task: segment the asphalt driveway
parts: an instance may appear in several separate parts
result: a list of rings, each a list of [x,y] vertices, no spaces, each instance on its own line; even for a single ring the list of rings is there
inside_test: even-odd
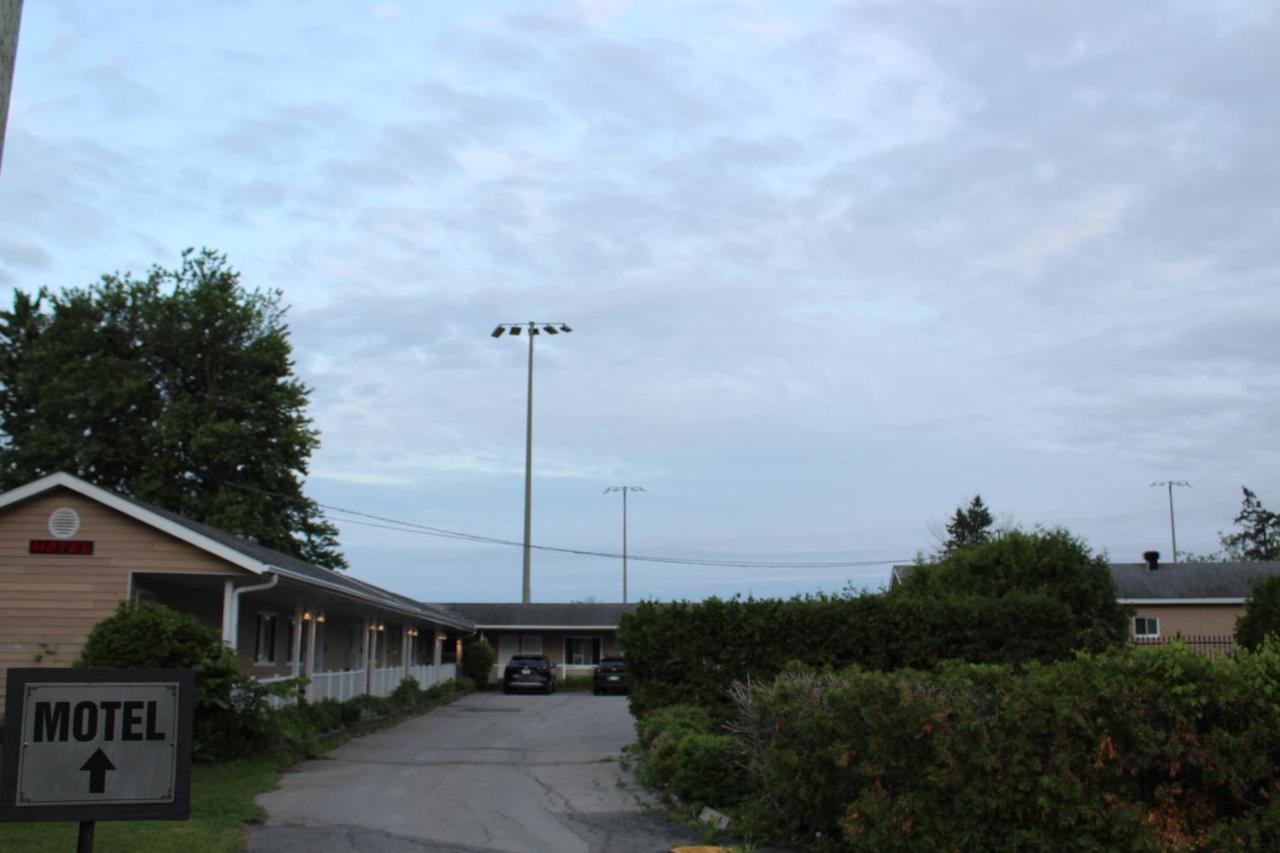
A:
[[[301,853],[305,851],[350,851],[390,853],[429,851],[485,851],[569,853],[577,851],[662,851],[697,840],[696,832],[645,812],[642,795],[618,762],[622,747],[634,740],[634,728],[624,697],[596,697],[588,693],[560,692],[551,696],[486,693],[472,695],[390,729],[352,740],[323,759],[301,763],[283,777],[281,787],[258,798],[269,814],[266,823],[250,830],[249,849],[253,853]]]

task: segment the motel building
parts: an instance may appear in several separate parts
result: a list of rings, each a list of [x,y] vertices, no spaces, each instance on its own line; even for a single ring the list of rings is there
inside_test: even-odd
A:
[[[474,633],[474,624],[464,616],[399,595],[340,572],[318,567],[214,528],[100,488],[66,473],[55,473],[0,495],[0,705],[3,709],[4,673],[11,667],[70,667],[79,655],[89,631],[126,601],[155,601],[192,616],[220,632],[224,641],[238,652],[246,671],[264,682],[306,675],[308,699],[344,699],[364,693],[388,695],[410,675],[424,687],[455,677],[462,637]]]

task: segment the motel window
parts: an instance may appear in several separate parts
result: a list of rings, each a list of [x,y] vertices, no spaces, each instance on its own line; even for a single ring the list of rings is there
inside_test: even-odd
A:
[[[257,616],[257,624],[254,660],[258,663],[275,663],[276,627],[276,614],[260,612]]]
[[[1134,636],[1140,638],[1154,638],[1160,636],[1160,626],[1158,617],[1136,617],[1134,621]]]
[[[564,661],[567,665],[582,666],[589,666],[599,663],[601,652],[601,638],[585,637],[567,637],[565,641],[565,650]]]

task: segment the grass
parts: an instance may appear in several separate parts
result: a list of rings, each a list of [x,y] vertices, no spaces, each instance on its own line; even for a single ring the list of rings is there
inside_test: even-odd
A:
[[[238,853],[242,850],[245,824],[261,821],[266,815],[254,802],[255,795],[275,788],[286,763],[268,757],[208,764],[194,764],[192,770],[192,815],[190,821],[102,821],[95,825],[94,853],[171,853],[177,849],[187,853]],[[78,823],[0,823],[0,850],[31,853],[62,853],[76,848]]]

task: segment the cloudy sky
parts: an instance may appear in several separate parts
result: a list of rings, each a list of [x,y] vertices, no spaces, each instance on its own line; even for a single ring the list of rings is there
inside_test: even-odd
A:
[[[566,321],[574,333],[536,341],[534,543],[617,553],[622,507],[608,485],[643,485],[630,502],[631,553],[724,561],[791,563],[883,561],[871,566],[754,568],[631,562],[631,597],[769,595],[883,585],[890,563],[932,550],[948,515],[977,492],[1007,523],[1063,525],[1119,561],[1170,546],[1167,494],[1150,483],[1175,478],[1180,549],[1210,552],[1238,510],[1242,483],[1280,507],[1280,101],[1280,7],[1271,2],[732,2],[295,3],[46,1],[25,4],[0,187],[0,291],[86,285],[102,273],[176,264],[185,246],[223,250],[251,287],[284,291],[300,376],[314,389],[311,413],[323,437],[306,488],[321,504],[513,541],[522,537],[526,344],[488,335],[498,321]],[[358,526],[333,513],[357,575],[428,600],[519,600],[521,550]],[[621,599],[619,560],[550,552],[534,553],[533,600]]]

